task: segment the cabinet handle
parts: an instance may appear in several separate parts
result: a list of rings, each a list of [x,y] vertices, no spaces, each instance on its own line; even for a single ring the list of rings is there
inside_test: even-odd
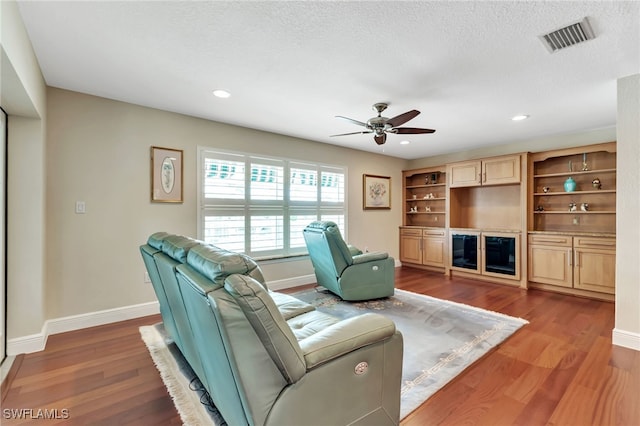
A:
[[[482,182],[486,182],[486,173],[487,172],[483,173],[483,178]]]
[[[615,246],[615,242],[610,241],[604,242],[584,242],[580,241],[579,244],[582,246],[604,247],[611,247]]]
[[[580,263],[579,261],[580,259],[579,254],[578,252],[574,250],[574,254],[575,258],[574,263],[576,267],[580,267]]]
[[[568,266],[572,266],[572,257],[573,252],[572,249],[568,249],[567,253],[568,257]]]
[[[532,239],[532,243],[564,243],[567,241],[564,239],[539,239],[535,238],[537,239]]]
[[[478,183],[482,183],[482,173],[479,173],[478,182]]]

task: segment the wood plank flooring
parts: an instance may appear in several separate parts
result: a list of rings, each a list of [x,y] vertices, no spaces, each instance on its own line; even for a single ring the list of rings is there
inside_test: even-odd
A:
[[[501,345],[469,368],[402,421],[402,426],[447,425],[607,425],[640,426],[640,352],[611,345],[611,333],[614,326],[614,304],[533,290],[526,291],[501,285],[458,278],[449,279],[441,275],[404,267],[396,271],[396,287],[524,318],[531,322]],[[138,327],[161,321],[158,315],[51,336],[43,352],[18,356],[3,388],[0,421],[4,425],[177,425],[182,423],[139,334]],[[9,419],[11,409],[32,409],[35,416],[38,409],[56,410],[57,419],[47,420]]]

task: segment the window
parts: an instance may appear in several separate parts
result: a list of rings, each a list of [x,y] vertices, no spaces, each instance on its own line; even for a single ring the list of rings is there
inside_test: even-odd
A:
[[[256,258],[271,258],[307,254],[302,231],[311,222],[317,220],[328,220],[336,222],[345,234],[346,200],[346,169],[338,166],[315,164],[280,158],[272,158],[256,155],[219,151],[201,147],[199,151],[199,176],[198,180],[199,214],[199,238],[207,242],[229,250],[245,253]]]

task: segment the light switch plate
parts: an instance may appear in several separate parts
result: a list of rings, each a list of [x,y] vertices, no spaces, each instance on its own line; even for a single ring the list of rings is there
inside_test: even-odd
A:
[[[75,209],[75,213],[78,214],[85,214],[86,212],[86,205],[84,201],[76,201]]]

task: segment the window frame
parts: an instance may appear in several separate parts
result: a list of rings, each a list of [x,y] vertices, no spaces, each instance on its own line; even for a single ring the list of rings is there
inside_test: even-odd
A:
[[[324,217],[342,214],[342,223],[338,223],[345,239],[347,238],[348,176],[348,168],[343,165],[329,164],[303,160],[222,149],[198,145],[197,167],[197,237],[205,241],[205,219],[213,215],[207,215],[207,210],[226,211],[231,215],[244,217],[244,253],[258,260],[283,259],[309,255],[305,246],[291,246],[291,235],[292,225],[291,216],[300,215],[316,216],[314,220],[320,220]],[[207,158],[217,158],[225,160],[237,161],[243,158],[244,166],[244,198],[215,199],[205,197],[205,162]],[[283,191],[284,195],[282,200],[251,199],[252,165],[261,162],[267,165],[283,165],[284,171]],[[282,247],[270,250],[253,250],[251,244],[251,219],[259,212],[264,215],[282,215]],[[315,200],[291,200],[291,169],[306,169],[315,171],[316,193]],[[332,201],[322,202],[323,181],[331,181],[330,175],[334,173],[342,174],[342,201]]]

